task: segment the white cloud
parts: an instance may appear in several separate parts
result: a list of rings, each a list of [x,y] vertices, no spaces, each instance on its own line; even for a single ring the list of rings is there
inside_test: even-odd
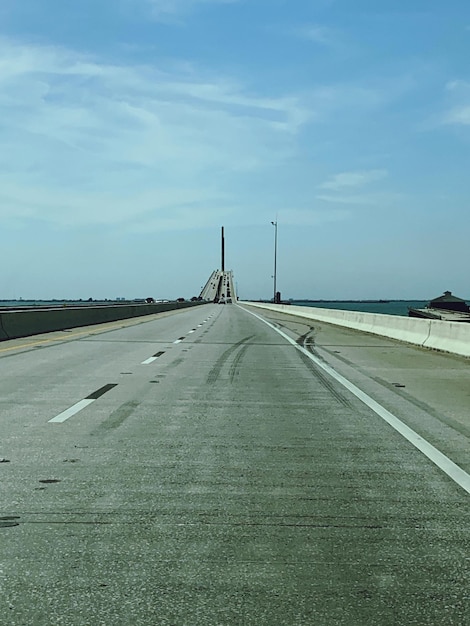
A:
[[[177,21],[182,17],[187,15],[200,6],[212,4],[232,4],[237,2],[240,0],[138,0],[138,2],[142,2],[149,7],[152,17],[158,21]]]
[[[239,223],[246,222],[264,200],[264,184],[281,207],[285,199],[277,191],[277,173],[288,174],[298,154],[298,141],[311,121],[326,123],[341,113],[351,115],[379,107],[388,100],[386,89],[349,84],[314,87],[309,93],[268,95],[250,91],[242,81],[210,73],[188,63],[160,62],[153,66],[110,64],[62,48],[21,44],[0,39],[0,216],[18,224],[32,218],[63,227],[96,224],[118,225],[122,228],[146,229],[195,228],[201,225],[219,223],[222,216],[238,216]],[[386,177],[384,169],[337,173],[319,187],[325,190],[355,189]],[[306,213],[291,216],[300,223],[320,218]]]
[[[295,34],[300,37],[320,45],[329,47],[338,45],[340,40],[337,31],[329,27],[319,24],[312,24],[308,25],[305,25],[293,30]]]
[[[457,79],[453,80],[451,80],[447,82],[445,86],[445,90],[451,92],[457,90],[462,87],[465,87],[465,82]]]
[[[386,170],[380,169],[375,169],[373,170],[344,172],[336,174],[320,185],[320,189],[337,190],[341,190],[345,188],[359,188],[384,179],[388,174]]]
[[[400,203],[403,201],[403,197],[395,193],[369,193],[367,194],[354,194],[350,195],[340,194],[331,195],[325,194],[320,194],[316,196],[316,199],[323,202],[340,205],[347,205],[368,207],[372,206],[377,207],[389,206],[394,203]]]
[[[389,207],[395,204],[401,205],[403,201],[403,197],[399,194],[385,190],[377,190],[375,183],[385,180],[388,176],[387,170],[381,169],[373,169],[375,170],[352,171],[339,173],[331,177],[318,187],[328,193],[321,193],[316,196],[317,201],[339,206],[346,205],[361,207],[372,207],[376,208]]]
[[[344,221],[350,218],[350,212],[342,209],[340,210],[313,210],[297,209],[293,208],[279,214],[278,220],[280,224],[284,225],[301,227],[304,226],[308,227],[330,222]]]
[[[233,211],[237,203],[244,203],[243,192],[228,202],[244,175],[280,167],[295,151],[297,134],[310,117],[308,109],[296,96],[264,97],[249,93],[243,85],[220,76],[208,76],[193,67],[182,68],[168,64],[159,67],[110,65],[62,49],[21,45],[0,39],[0,215],[9,219],[35,218],[61,225],[119,223],[148,224],[151,228],[188,227],[218,220],[216,211]]]
[[[470,125],[470,104],[462,106],[454,107],[445,114],[444,121],[447,124]]]
[[[438,121],[438,124],[451,125],[470,125],[470,83],[466,81],[457,79],[446,82],[445,89],[446,97],[448,101],[447,106],[447,110],[443,113]]]

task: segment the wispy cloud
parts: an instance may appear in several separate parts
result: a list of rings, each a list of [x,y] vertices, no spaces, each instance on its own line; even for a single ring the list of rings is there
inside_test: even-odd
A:
[[[463,80],[451,80],[445,86],[445,91],[447,102],[447,110],[442,114],[440,122],[445,125],[470,125],[470,83]]]
[[[339,36],[337,31],[324,25],[318,24],[310,24],[294,29],[294,32],[300,37],[320,45],[331,47],[332,46],[336,46],[339,42]]]
[[[217,219],[216,212],[231,212],[235,203],[227,201],[242,175],[279,166],[295,152],[296,136],[309,118],[309,110],[295,95],[268,97],[250,93],[242,84],[220,76],[210,76],[194,67],[162,66],[157,67],[112,65],[59,48],[25,45],[3,40],[0,44],[0,165],[0,215],[8,219],[34,218],[64,226],[82,224],[147,224],[151,228],[192,227]]]
[[[359,188],[384,179],[388,176],[388,172],[383,169],[374,169],[374,170],[342,172],[334,175],[320,185],[320,189],[325,189],[337,191],[347,188]]]
[[[354,193],[348,194],[344,193],[326,194],[319,194],[316,196],[316,200],[330,204],[355,206],[362,207],[373,207],[378,208],[385,207],[389,207],[393,205],[402,206],[404,199],[403,195],[392,192],[370,192],[368,193]]]
[[[314,226],[325,223],[343,221],[350,218],[350,211],[343,209],[334,210],[302,209],[290,208],[288,211],[280,212],[278,216],[278,220],[283,226],[287,225],[292,226],[303,227]]]
[[[318,49],[322,49],[326,52],[332,54],[336,57],[347,60],[353,57],[357,57],[360,51],[360,45],[351,36],[348,32],[338,27],[322,23],[302,23],[283,29],[283,33],[295,38],[311,44]]]
[[[377,208],[388,207],[394,204],[401,204],[403,200],[402,196],[394,192],[377,187],[376,183],[385,180],[388,176],[388,171],[384,169],[375,169],[371,170],[366,170],[342,172],[332,176],[318,187],[323,191],[316,195],[316,200],[333,205],[339,206],[348,205],[352,207],[372,207]]]
[[[127,0],[130,2],[140,4],[148,8],[152,18],[158,21],[179,21],[199,7],[212,4],[227,5],[239,2],[239,0]]]
[[[447,112],[444,117],[444,122],[448,124],[470,125],[470,104],[468,105],[454,107]]]

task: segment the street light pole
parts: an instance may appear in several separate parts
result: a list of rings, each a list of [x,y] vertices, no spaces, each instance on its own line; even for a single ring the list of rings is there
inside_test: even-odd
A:
[[[273,275],[274,282],[274,286],[273,303],[275,304],[277,300],[277,284],[276,286],[277,278],[277,231],[278,223],[276,218],[276,221],[271,221],[271,223],[274,227],[275,229],[274,252],[274,277]]]

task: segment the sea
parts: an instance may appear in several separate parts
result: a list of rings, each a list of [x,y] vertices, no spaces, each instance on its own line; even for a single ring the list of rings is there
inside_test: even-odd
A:
[[[317,307],[329,309],[336,309],[393,315],[404,316],[408,316],[408,308],[424,308],[428,303],[428,301],[418,300],[364,300],[342,301],[337,300],[333,301],[321,300],[289,300],[290,304],[294,305],[312,307]],[[33,306],[38,307],[86,305],[107,304],[113,304],[113,301],[95,301],[91,302],[85,301],[58,300],[50,301],[30,301],[26,300],[6,301],[0,301],[0,307],[14,307],[16,308]]]
[[[417,300],[387,300],[371,301],[367,300],[359,301],[322,301],[292,300],[289,302],[293,305],[312,307],[318,307],[328,309],[335,309],[373,313],[402,316],[408,316],[408,308],[425,308],[429,301]]]
[[[55,307],[78,306],[93,306],[105,304],[112,305],[120,302],[109,300],[102,300],[88,301],[80,300],[76,301],[72,300],[26,300],[20,299],[22,300],[0,300],[0,308],[13,308],[42,307],[46,308]]]

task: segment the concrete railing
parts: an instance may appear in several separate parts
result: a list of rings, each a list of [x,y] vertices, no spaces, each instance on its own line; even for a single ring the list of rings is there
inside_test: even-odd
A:
[[[149,315],[156,313],[205,304],[205,302],[191,302],[176,302],[145,304],[128,304],[105,306],[67,306],[60,308],[37,308],[0,312],[0,341],[50,332],[120,320]]]
[[[323,322],[394,339],[427,348],[443,351],[462,356],[470,357],[470,324],[466,323],[405,317],[400,316],[311,307],[288,305],[278,305],[254,302],[239,302],[243,304],[273,311],[277,311],[294,316]]]

